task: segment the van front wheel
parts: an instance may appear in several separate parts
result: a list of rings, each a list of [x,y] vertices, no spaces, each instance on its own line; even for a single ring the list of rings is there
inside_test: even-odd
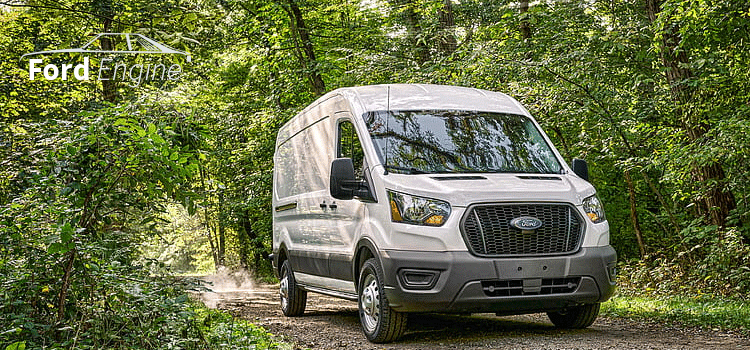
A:
[[[294,278],[294,275],[289,264],[288,260],[285,260],[282,265],[280,274],[281,278],[280,283],[279,293],[281,301],[281,308],[285,316],[298,316],[303,314],[306,306],[307,292],[298,287]]]
[[[384,276],[382,268],[376,259],[372,258],[365,262],[361,270],[359,282],[358,295],[359,313],[364,332],[368,340],[374,343],[382,343],[391,342],[402,336],[406,329],[407,319],[407,314],[398,312],[391,309],[383,288],[383,282]]]
[[[581,329],[586,328],[593,324],[599,314],[600,308],[600,303],[596,303],[592,304],[586,304],[567,309],[563,312],[547,312],[549,318],[554,325],[559,328],[570,329]]]

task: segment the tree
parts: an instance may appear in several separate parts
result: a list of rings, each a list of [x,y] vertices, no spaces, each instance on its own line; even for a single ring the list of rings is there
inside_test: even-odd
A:
[[[695,103],[696,87],[690,61],[680,34],[680,25],[676,23],[667,15],[662,12],[662,2],[658,0],[646,0],[647,13],[652,25],[656,27],[657,36],[661,37],[661,42],[658,46],[671,96],[675,104],[674,113],[678,121],[688,138],[688,142],[700,144],[704,143],[711,126],[709,120],[699,111],[693,110],[690,106]],[[719,226],[725,226],[729,213],[736,208],[734,196],[732,192],[726,188],[726,176],[722,165],[716,161],[709,161],[703,164],[693,164],[692,173],[696,181],[706,186],[699,198],[702,203],[702,211],[709,217],[712,224]]]

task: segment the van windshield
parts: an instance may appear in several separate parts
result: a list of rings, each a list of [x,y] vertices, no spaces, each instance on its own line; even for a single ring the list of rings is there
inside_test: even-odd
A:
[[[540,173],[546,174],[561,173],[562,168],[551,149],[531,119],[521,115],[470,111],[443,110],[421,110],[417,111],[379,111],[367,112],[364,116],[370,134],[381,161],[390,172],[410,174],[433,173]]]

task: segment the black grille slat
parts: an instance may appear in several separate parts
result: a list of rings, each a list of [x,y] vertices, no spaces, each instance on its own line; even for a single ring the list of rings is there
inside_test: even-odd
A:
[[[519,296],[524,295],[546,295],[572,293],[576,290],[581,281],[581,277],[571,277],[567,278],[547,279],[542,280],[541,288],[537,291],[525,291],[523,285],[523,280],[518,279],[514,280],[496,280],[482,281],[481,284],[485,295],[495,297]]]
[[[491,205],[476,205],[469,209],[462,223],[462,232],[471,251],[475,254],[483,256],[517,256],[556,255],[574,253],[578,248],[583,235],[583,227],[582,222],[572,206],[563,204],[493,204]],[[523,231],[509,225],[512,219],[528,215],[542,221],[542,227],[532,231]]]

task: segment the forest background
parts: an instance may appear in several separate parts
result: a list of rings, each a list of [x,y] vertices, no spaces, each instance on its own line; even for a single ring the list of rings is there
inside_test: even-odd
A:
[[[258,280],[273,281],[270,265],[272,155],[277,129],[315,98],[338,87],[386,83],[429,83],[467,86],[508,93],[528,107],[566,159],[587,159],[592,180],[605,204],[613,245],[620,256],[620,295],[709,296],[745,303],[750,281],[750,7],[746,1],[671,0],[552,1],[352,0],[333,2],[318,0],[239,1],[235,0],[1,0],[0,11],[0,347],[129,348],[208,348],[212,341],[228,334],[205,320],[226,317],[208,313],[187,298],[186,290],[201,289],[200,283],[183,275],[209,273],[220,267],[249,269]],[[147,80],[137,86],[126,81],[29,80],[27,52],[81,47],[97,33],[139,33],[192,55],[189,63],[181,54],[165,57],[183,68],[178,80]],[[46,63],[80,62],[81,54],[46,55]],[[100,42],[102,49],[124,44],[115,37]],[[246,323],[248,334],[259,330]]]

